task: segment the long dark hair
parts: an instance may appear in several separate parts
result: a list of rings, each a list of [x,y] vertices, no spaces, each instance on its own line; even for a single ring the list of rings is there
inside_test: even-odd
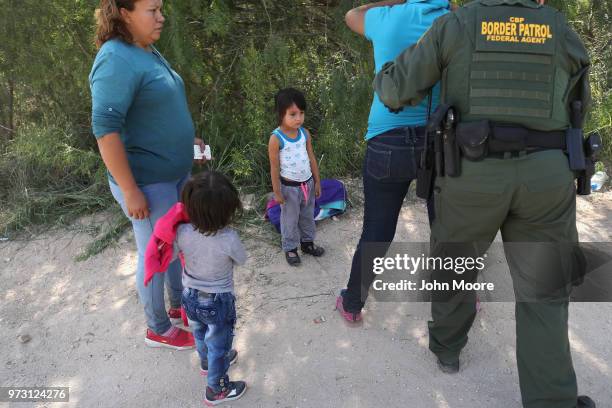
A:
[[[181,201],[185,207],[186,211],[189,216],[191,224],[201,233],[207,235],[213,235],[218,231],[235,221],[242,213],[242,204],[237,190],[226,176],[221,173],[213,171],[207,171],[196,175],[189,180],[185,185],[181,194]]]
[[[128,43],[133,43],[133,38],[126,25],[120,12],[121,7],[132,12],[136,4],[140,0],[100,0],[99,7],[95,13],[96,23],[95,43],[98,49],[107,41],[114,38],[119,38]]]
[[[288,108],[295,104],[300,110],[305,111],[307,106],[304,94],[300,91],[294,88],[287,88],[279,90],[275,96],[275,112],[277,116],[278,123],[280,126]]]

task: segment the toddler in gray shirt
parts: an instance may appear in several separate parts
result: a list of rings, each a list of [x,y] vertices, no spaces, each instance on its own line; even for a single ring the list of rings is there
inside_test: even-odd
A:
[[[209,293],[215,293],[234,292],[233,275],[234,265],[243,265],[246,260],[246,253],[237,233],[233,228],[226,227],[218,231],[213,235],[205,235],[200,232],[191,224],[182,224],[178,227],[176,241],[177,247],[183,255],[185,263],[182,278],[183,287],[196,289]]]
[[[240,398],[246,392],[246,383],[242,381],[230,381],[228,374],[229,365],[237,360],[237,351],[232,348],[236,315],[233,276],[234,265],[243,265],[246,260],[246,253],[236,231],[228,227],[243,210],[237,190],[223,174],[210,171],[196,175],[186,183],[181,194],[181,201],[190,222],[179,225],[176,231],[175,246],[184,263],[182,304],[193,332],[201,363],[201,374],[207,375],[207,385],[204,395],[206,405],[215,405]]]

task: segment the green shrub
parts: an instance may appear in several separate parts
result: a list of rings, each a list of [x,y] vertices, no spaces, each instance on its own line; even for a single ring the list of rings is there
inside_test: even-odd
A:
[[[74,134],[51,125],[45,126],[28,125],[20,128],[15,137],[8,145],[0,161],[0,167],[3,185],[0,200],[3,204],[0,209],[0,235],[21,229],[33,224],[47,224],[66,223],[83,214],[106,208],[112,201],[106,183],[106,176],[99,157],[94,151],[75,148]]]
[[[178,0],[164,3],[167,20],[161,40],[156,45],[185,81],[189,103],[199,136],[211,145],[215,159],[209,166],[229,174],[243,190],[263,195],[270,187],[267,145],[270,133],[277,125],[272,111],[274,94],[280,88],[291,86],[305,91],[308,104],[305,126],[310,130],[323,177],[359,176],[364,149],[363,141],[372,94],[371,82],[374,69],[371,47],[365,39],[351,32],[344,24],[343,13],[364,1],[335,0],[331,1],[307,0],[297,2],[271,1],[254,2],[242,0],[228,1]],[[93,12],[98,0],[55,0],[43,8],[38,0],[11,1],[0,10],[0,125],[16,127],[17,133],[0,129],[0,234],[25,228],[30,224],[65,222],[81,214],[107,207],[113,202],[108,191],[105,172],[90,132],[90,98],[87,79],[95,53],[93,42]],[[593,63],[591,77],[595,104],[586,130],[599,130],[604,140],[603,163],[612,160],[612,63],[611,0],[551,1],[547,3],[561,9],[587,44]]]

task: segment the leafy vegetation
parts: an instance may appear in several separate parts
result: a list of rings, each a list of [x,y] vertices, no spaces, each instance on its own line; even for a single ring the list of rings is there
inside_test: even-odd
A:
[[[165,2],[166,26],[158,47],[185,80],[189,101],[198,134],[211,144],[215,159],[210,166],[232,175],[243,191],[262,192],[269,189],[268,165],[266,145],[270,132],[276,125],[272,110],[272,97],[280,87],[293,86],[304,90],[309,104],[305,125],[314,133],[316,151],[324,178],[358,174],[363,152],[363,141],[372,94],[371,84],[374,68],[371,49],[366,41],[350,32],[344,25],[344,12],[360,3],[346,0],[257,1],[239,0],[174,0]],[[90,97],[87,77],[96,51],[93,45],[93,15],[97,0],[56,0],[49,2],[34,0],[0,0],[0,236],[41,223],[68,222],[76,216],[114,205],[107,188],[105,172],[90,131]],[[557,0],[548,3],[563,10],[589,47],[593,61],[591,77],[596,105],[586,128],[600,131],[606,141],[606,160],[612,158],[612,100],[610,71],[612,66],[612,0],[579,0],[568,2]]]

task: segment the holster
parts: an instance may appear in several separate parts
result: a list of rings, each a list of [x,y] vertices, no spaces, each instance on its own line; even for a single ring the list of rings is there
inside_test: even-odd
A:
[[[583,145],[584,141],[582,127],[582,121],[583,117],[582,112],[582,103],[580,100],[576,100],[571,103],[571,121],[572,127],[566,130],[566,151],[569,161],[569,166],[572,171],[582,171],[586,169],[585,153]]]
[[[442,175],[443,168],[442,143],[442,131],[444,127],[444,121],[451,106],[446,104],[440,104],[429,118],[426,129],[425,144],[417,170],[417,183],[416,194],[419,198],[428,199],[432,196],[436,175]]]
[[[433,192],[435,177],[433,158],[434,153],[432,149],[423,152],[420,163],[417,169],[417,178],[416,193],[417,197],[428,200],[431,196]]]
[[[570,119],[572,127],[566,131],[566,153],[568,157],[570,169],[575,172],[577,180],[577,188],[576,193],[579,195],[590,195],[591,191],[591,179],[595,171],[595,163],[597,160],[598,153],[601,149],[601,136],[597,133],[593,133],[585,140],[583,137],[582,127],[584,118],[583,105],[581,100],[573,100],[570,105],[571,113]]]
[[[456,140],[456,132],[455,125],[457,121],[457,115],[453,108],[448,110],[444,126],[443,141],[444,170],[447,177],[458,177],[461,172],[461,161],[460,150]]]
[[[456,132],[457,144],[465,158],[472,161],[478,161],[482,160],[487,156],[488,150],[488,142],[490,130],[490,125],[488,120],[484,120],[482,121],[458,123]]]
[[[582,171],[577,172],[577,195],[590,195],[591,191],[591,179],[595,172],[595,164],[598,158],[598,154],[602,147],[601,136],[597,133],[593,133],[584,141],[585,165]]]
[[[584,138],[582,129],[570,128],[566,130],[566,150],[569,162],[569,166],[572,171],[582,171],[586,169],[586,160],[584,148]]]

